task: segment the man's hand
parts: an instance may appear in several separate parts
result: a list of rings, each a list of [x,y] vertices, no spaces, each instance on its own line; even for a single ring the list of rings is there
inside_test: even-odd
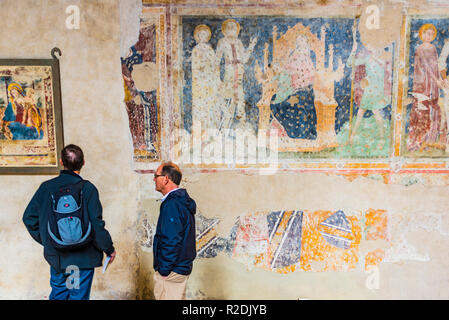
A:
[[[109,264],[113,262],[115,258],[116,254],[116,252],[115,250],[112,254],[111,252]]]

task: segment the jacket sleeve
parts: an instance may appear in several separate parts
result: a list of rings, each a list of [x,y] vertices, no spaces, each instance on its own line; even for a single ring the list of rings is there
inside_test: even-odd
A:
[[[85,204],[86,204],[90,220],[94,233],[94,245],[99,249],[105,252],[109,256],[115,251],[111,237],[109,233],[105,228],[105,222],[102,216],[102,207],[101,203],[99,199],[99,195],[98,191],[94,185],[90,184],[91,189],[88,193]]]
[[[40,211],[42,207],[42,201],[44,190],[43,184],[41,185],[34,195],[29,203],[26,208],[24,212],[22,220],[25,226],[32,237],[35,240],[42,245],[42,241],[40,233],[40,229],[39,221]]]
[[[183,227],[180,213],[175,201],[168,201],[162,208],[160,217],[161,221],[160,243],[158,245],[159,252],[158,257],[160,263],[160,267],[158,271],[162,276],[168,276],[172,270],[179,256],[182,247],[183,231]]]

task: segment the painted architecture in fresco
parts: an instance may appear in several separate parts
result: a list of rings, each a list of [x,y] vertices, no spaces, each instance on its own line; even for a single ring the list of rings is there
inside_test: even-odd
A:
[[[378,49],[362,43],[358,37],[357,18],[319,18],[257,17],[234,18],[214,17],[182,17],[182,55],[184,80],[182,106],[184,127],[190,130],[194,121],[198,120],[203,128],[226,129],[246,128],[256,133],[261,129],[277,129],[278,147],[276,151],[296,154],[300,157],[335,158],[376,158],[389,156],[391,141],[391,99],[394,44]]]

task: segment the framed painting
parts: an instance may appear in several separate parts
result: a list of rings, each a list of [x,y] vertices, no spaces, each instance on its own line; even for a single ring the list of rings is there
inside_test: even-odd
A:
[[[63,146],[63,133],[60,83],[59,60],[54,53],[62,53],[57,47],[51,51],[52,59],[0,59],[0,174],[57,174],[61,168],[59,164],[60,151]]]

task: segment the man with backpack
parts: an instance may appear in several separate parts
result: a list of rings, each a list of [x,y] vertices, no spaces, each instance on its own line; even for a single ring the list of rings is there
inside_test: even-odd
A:
[[[153,244],[153,265],[155,270],[154,277],[154,293],[156,300],[184,300],[187,280],[192,270],[194,260],[196,256],[195,222],[196,204],[194,200],[189,196],[186,190],[182,188],[178,188],[182,178],[182,174],[177,165],[170,162],[160,164],[154,175],[155,189],[160,192],[163,196]]]
[[[102,218],[102,207],[96,187],[88,181],[81,178],[80,171],[85,162],[83,152],[78,146],[71,144],[62,149],[60,163],[65,167],[57,177],[42,183],[32,198],[23,215],[23,221],[32,238],[44,246],[44,257],[50,265],[50,284],[52,289],[49,300],[89,300],[94,272],[94,268],[102,266],[103,252],[109,257],[109,264],[113,261],[116,254],[110,234],[105,228],[105,223]]]

